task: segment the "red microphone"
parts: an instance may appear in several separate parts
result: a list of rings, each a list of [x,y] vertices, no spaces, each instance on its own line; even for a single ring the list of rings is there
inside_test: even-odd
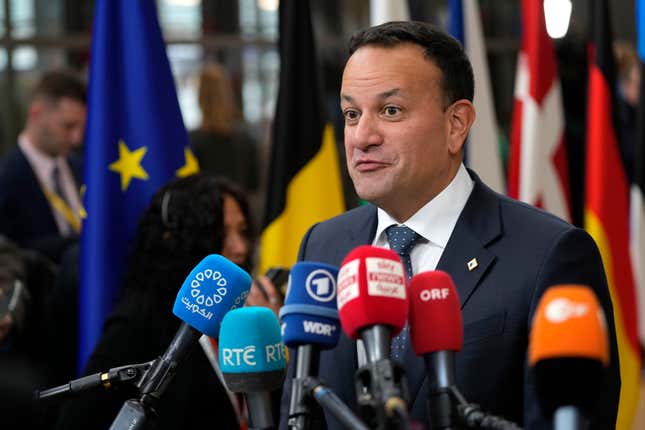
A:
[[[383,331],[387,331],[387,336],[385,344],[387,350],[383,357],[389,357],[389,338],[393,337],[401,331],[405,325],[408,315],[408,302],[405,271],[399,256],[391,250],[369,246],[361,246],[351,251],[344,259],[338,275],[338,290],[337,301],[342,328],[347,336],[355,340],[360,338],[376,327],[381,327]]]
[[[455,386],[455,373],[454,352],[461,350],[463,339],[463,328],[459,298],[452,279],[447,273],[440,271],[429,271],[414,276],[410,282],[410,311],[409,328],[412,345],[416,355],[424,357],[428,377],[429,387],[428,409],[431,429],[450,429],[457,421],[457,408],[453,406],[451,388]]]
[[[364,342],[368,363],[357,370],[356,377],[357,401],[360,415],[370,428],[389,428],[402,420],[407,420],[407,403],[408,391],[403,368],[398,364],[390,360],[390,338],[399,333],[405,325],[408,314],[408,302],[405,269],[398,255],[390,250],[368,246],[361,246],[351,251],[344,259],[339,272],[337,286],[337,303],[342,327],[347,336],[355,340],[360,338]]]

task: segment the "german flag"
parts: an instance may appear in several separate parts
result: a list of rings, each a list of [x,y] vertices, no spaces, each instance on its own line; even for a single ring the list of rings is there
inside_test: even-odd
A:
[[[273,129],[273,137],[264,229],[261,236],[261,247],[260,268],[261,273],[274,266],[289,267],[296,262],[298,247],[303,236],[312,224],[344,212],[344,201],[337,150],[332,125],[325,122],[324,106],[318,80],[315,48],[308,0],[281,0],[280,5],[280,34],[279,46],[281,59],[279,91]]]
[[[629,185],[620,154],[615,126],[615,69],[612,49],[608,3],[604,0],[594,0],[592,11],[588,104],[587,125],[587,157],[585,227],[595,240],[600,250],[612,299],[620,360],[621,386],[620,401],[616,429],[630,429],[638,402],[641,360],[638,338],[638,329],[635,286],[629,248]]]

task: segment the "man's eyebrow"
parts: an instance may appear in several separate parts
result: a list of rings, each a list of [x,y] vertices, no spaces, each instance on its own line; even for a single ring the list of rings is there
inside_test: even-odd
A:
[[[383,100],[395,95],[399,94],[401,92],[400,88],[393,88],[393,89],[377,94],[377,98],[381,100]],[[341,94],[341,99],[350,103],[354,103],[355,99],[351,96],[346,94]]]

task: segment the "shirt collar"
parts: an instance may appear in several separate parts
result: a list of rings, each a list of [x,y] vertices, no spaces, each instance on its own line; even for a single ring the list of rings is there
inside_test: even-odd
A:
[[[461,164],[456,175],[447,187],[403,223],[427,240],[444,249],[461,213],[474,187],[474,183],[463,164]],[[386,244],[388,240],[384,237],[386,228],[392,225],[400,225],[397,221],[382,209],[378,207],[377,212],[378,222],[374,244],[384,240]]]

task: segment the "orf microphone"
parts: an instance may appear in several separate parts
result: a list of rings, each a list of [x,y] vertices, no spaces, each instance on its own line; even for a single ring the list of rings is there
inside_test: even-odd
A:
[[[247,401],[250,421],[249,429],[270,429],[275,428],[272,412],[270,392],[282,386],[285,374],[285,347],[282,341],[278,319],[270,309],[262,307],[246,307],[229,312],[222,321],[219,338],[219,363],[226,385],[230,391],[244,394]]]
[[[390,339],[400,332],[406,324],[408,309],[408,302],[405,271],[402,262],[396,253],[390,250],[369,246],[361,246],[351,251],[344,259],[338,277],[339,290],[338,295],[338,306],[340,319],[344,332],[352,339],[362,339],[365,345],[367,360],[367,364],[358,369],[356,376],[357,401],[361,416],[370,427],[385,427],[396,420],[407,420],[407,384],[402,367],[390,359]]]
[[[183,321],[170,345],[163,355],[155,360],[136,385],[142,395],[139,401],[129,400],[122,408],[110,429],[139,428],[145,420],[146,411],[154,410],[154,405],[172,379],[179,363],[190,351],[202,334],[217,338],[219,332],[220,324],[225,314],[230,310],[243,306],[251,286],[251,277],[242,269],[227,259],[217,254],[213,254],[204,258],[189,274],[182,285],[176,299],[172,312]]]
[[[430,417],[430,429],[449,429],[457,426],[457,409],[453,402],[451,390],[455,385],[455,371],[454,354],[461,349],[463,341],[463,329],[459,298],[452,279],[447,273],[440,271],[431,271],[415,275],[410,281],[410,313],[409,326],[411,342],[416,355],[423,356],[427,370],[429,386],[428,409]]]
[[[288,423],[289,427],[303,429],[308,427],[312,418],[311,414],[313,405],[305,383],[308,377],[318,377],[320,350],[336,347],[340,336],[338,313],[336,305],[336,280],[338,271],[336,267],[321,263],[307,262],[298,262],[292,268],[289,276],[288,289],[285,303],[280,312],[282,323],[282,334],[285,345],[291,348],[296,348],[295,375],[292,386]]]
[[[541,299],[532,322],[529,349],[529,362],[534,371],[539,401],[544,413],[549,417],[553,417],[554,429],[583,429],[586,421],[592,418],[602,385],[605,369],[609,364],[609,351],[606,319],[597,298],[590,288],[582,285],[560,285],[551,287],[545,292]]]

